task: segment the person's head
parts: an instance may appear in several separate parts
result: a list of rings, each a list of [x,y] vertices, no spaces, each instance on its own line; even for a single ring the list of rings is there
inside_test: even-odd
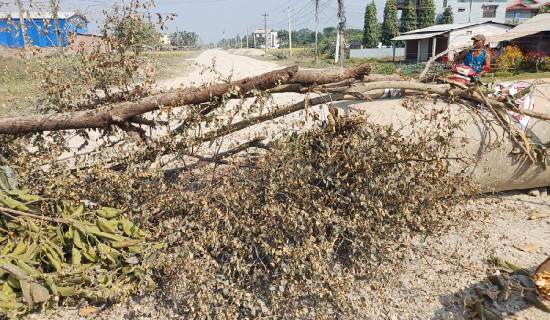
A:
[[[486,41],[486,37],[484,35],[480,34],[479,34],[475,36],[470,39],[474,41],[473,42],[474,48],[478,49],[482,49],[484,46]]]

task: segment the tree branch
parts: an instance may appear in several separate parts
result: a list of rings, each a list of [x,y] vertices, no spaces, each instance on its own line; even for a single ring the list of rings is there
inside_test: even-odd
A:
[[[287,68],[229,83],[219,84],[204,88],[178,89],[161,94],[148,97],[135,102],[126,102],[94,110],[78,111],[66,113],[0,119],[0,134],[17,134],[74,129],[93,128],[102,128],[114,124],[126,123],[133,117],[158,109],[163,106],[179,106],[203,103],[209,101],[214,97],[221,97],[227,94],[232,90],[237,90],[239,95],[245,94],[253,90],[266,90],[288,82],[298,71],[297,65]]]

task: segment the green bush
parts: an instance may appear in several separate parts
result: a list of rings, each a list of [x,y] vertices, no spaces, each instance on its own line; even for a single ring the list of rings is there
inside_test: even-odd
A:
[[[514,75],[512,72],[508,71],[497,71],[495,72],[494,73],[495,77],[510,77]]]

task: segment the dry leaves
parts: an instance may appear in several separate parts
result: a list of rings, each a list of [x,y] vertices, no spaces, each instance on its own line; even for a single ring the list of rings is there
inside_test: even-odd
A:
[[[514,245],[514,248],[526,252],[530,252],[538,249],[542,247],[542,244],[538,243],[529,243],[525,244],[520,244]]]

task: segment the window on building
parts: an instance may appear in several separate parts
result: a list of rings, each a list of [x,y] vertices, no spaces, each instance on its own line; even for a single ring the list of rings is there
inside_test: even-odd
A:
[[[496,17],[497,5],[484,5],[483,8],[483,18],[494,18]]]
[[[465,2],[465,0],[460,0],[457,2]]]
[[[447,0],[443,0],[443,6],[445,9],[448,5],[447,1],[448,2]]]
[[[459,7],[458,10],[458,12],[465,12],[465,8],[463,7]]]

